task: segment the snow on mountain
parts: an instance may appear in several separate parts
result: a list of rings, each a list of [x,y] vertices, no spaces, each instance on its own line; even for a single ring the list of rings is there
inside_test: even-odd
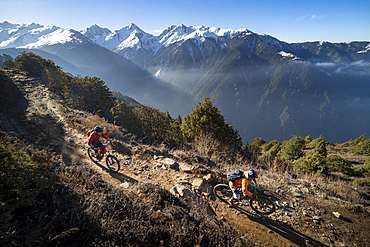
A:
[[[370,51],[370,43],[364,48],[366,49],[356,52],[359,54],[364,53],[368,53],[366,52]]]
[[[247,29],[240,29],[236,30],[202,26],[190,26],[188,27],[184,25],[172,26],[163,31],[160,35],[156,36],[142,31],[136,24],[131,24],[119,30],[111,32],[108,28],[102,28],[97,25],[93,25],[80,32],[84,37],[99,45],[122,55],[128,59],[131,53],[139,49],[143,49],[153,55],[157,54],[164,48],[178,42],[182,42],[191,39],[197,40],[198,44],[202,44],[207,38],[211,38],[218,42],[220,41],[219,37],[223,37],[222,42],[225,43],[231,38],[243,32],[250,33]],[[77,38],[79,32],[72,30],[67,30],[56,26],[42,25],[34,23],[28,24],[13,24],[5,21],[0,24],[0,48],[31,48],[36,49],[44,46],[74,41],[82,42],[80,38]]]
[[[123,28],[119,30],[113,31],[113,32],[106,28],[102,28],[97,25],[93,25],[90,27],[80,32],[86,37],[87,37],[97,44],[108,49],[112,51],[116,49],[120,50],[120,48],[118,47],[125,48],[128,46],[134,46],[138,44],[140,39],[141,39],[145,36],[153,36],[142,31],[139,27],[134,24],[130,24],[130,25]]]
[[[50,45],[64,43],[72,41],[81,42],[82,35],[77,39],[78,33],[73,30],[68,30],[54,26],[45,25],[45,26],[38,24],[33,23],[29,24],[12,24],[7,21],[0,23],[0,48],[21,48],[36,49],[42,47],[46,45]]]
[[[107,28],[102,28],[95,24],[90,27],[89,27],[82,31],[81,32],[84,36],[90,39],[97,44],[101,45],[105,43],[105,38],[113,33]]]
[[[115,52],[123,50],[127,48],[131,48],[139,46],[147,50],[151,51],[156,50],[158,46],[156,37],[152,35],[145,32],[138,28],[134,29],[130,29],[131,33],[128,34],[127,38],[123,40],[120,44],[116,46],[114,50]]]
[[[163,31],[160,35],[156,36],[150,34],[143,31],[134,24],[132,24],[117,31],[111,32],[107,29],[102,29],[95,24],[81,33],[96,43],[113,51],[118,52],[126,49],[135,48],[142,48],[155,54],[156,54],[163,48],[171,45],[177,42],[181,42],[190,39],[196,39],[200,44],[204,42],[206,38],[211,38],[217,41],[219,37],[227,37],[226,41],[235,36],[243,32],[251,33],[246,29],[240,29],[236,30],[228,29],[223,29],[215,27],[195,26],[190,26],[188,27],[184,25],[172,26]]]
[[[291,53],[283,52],[285,51],[281,51],[277,53],[279,54],[283,57],[288,57],[293,59],[291,60],[295,60],[300,59],[298,57]]]
[[[250,32],[246,29],[240,29],[236,30],[230,29],[223,29],[215,27],[195,26],[191,26],[187,27],[183,25],[180,25],[175,27],[173,25],[171,30],[165,30],[165,34],[159,35],[160,39],[160,43],[164,45],[164,46],[168,46],[172,44],[180,41],[184,41],[190,39],[196,39],[202,43],[207,38],[212,38],[217,41],[219,37],[224,37],[231,38],[236,35],[238,35],[243,32]]]

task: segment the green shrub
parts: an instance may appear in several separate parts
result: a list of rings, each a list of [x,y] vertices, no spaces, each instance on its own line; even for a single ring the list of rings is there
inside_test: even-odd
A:
[[[364,134],[354,140],[350,140],[342,144],[347,145],[356,145],[361,142],[366,141],[366,135]]]
[[[269,144],[271,143],[266,143],[262,145],[261,148],[262,151],[266,152],[273,146]]]
[[[116,124],[120,125],[129,130],[139,133],[142,127],[139,118],[136,116],[135,111],[135,107],[132,105],[127,104],[117,100],[115,103],[114,107],[111,108],[110,113],[111,113]]]
[[[329,173],[329,169],[326,162],[326,158],[323,156],[315,153],[315,154],[310,155],[302,157],[292,162],[292,167],[293,165],[294,170],[298,171],[302,173],[315,173],[318,175],[323,175],[327,176]]]
[[[366,139],[366,135],[364,134],[362,135],[353,141],[351,140],[349,141],[344,143],[344,145],[351,146],[349,145],[354,146],[352,150],[351,149],[351,153],[359,155],[370,155],[370,136],[369,139]]]
[[[305,137],[305,140],[306,144],[310,143],[312,140],[310,136],[309,135]]]
[[[288,141],[282,143],[282,145],[281,149],[278,154],[278,155],[282,160],[287,161],[287,162],[296,160],[304,156],[302,149],[303,148],[305,144],[305,140],[303,138],[294,136],[296,137],[294,137]]]
[[[370,156],[364,163],[363,165],[355,167],[354,170],[361,173],[370,173]]]
[[[22,54],[17,57],[16,56],[15,63],[16,65],[19,70],[28,72],[30,76],[35,76],[40,77],[43,71],[43,67],[40,60],[41,57],[32,53],[27,53],[23,52]]]
[[[110,110],[114,105],[115,100],[112,95],[112,93],[106,85],[104,81],[99,78],[95,77],[92,78],[88,77],[80,78],[82,77],[74,77],[67,81],[63,85],[63,94],[65,98],[67,105],[73,108],[97,113],[101,116],[103,116],[109,119],[110,114]]]
[[[370,178],[357,178],[359,179],[355,179],[353,182],[354,185],[358,185],[363,186],[370,187]]]
[[[306,144],[307,147],[315,148],[316,147],[319,145],[322,145],[322,143],[325,143],[327,146],[328,142],[327,143],[321,134],[320,137],[317,138],[313,140]],[[308,140],[307,136],[305,140],[307,141]],[[311,139],[310,137],[309,139]]]
[[[277,141],[275,140],[267,144],[262,145],[262,150],[266,151],[264,152],[266,153],[260,156],[259,155],[259,160],[263,163],[271,163],[276,160],[277,156],[277,155],[281,149],[281,144]]]
[[[44,196],[52,191],[54,185],[58,180],[57,176],[52,171],[52,163],[45,152],[36,150],[31,146],[25,146],[23,143],[16,140],[14,145],[10,145],[2,140],[0,144],[0,191],[2,192],[0,196],[1,210],[11,212],[20,208],[27,207],[32,207],[39,204],[39,198]],[[0,137],[6,135],[1,132]]]
[[[370,137],[367,141],[366,139],[356,144],[356,145],[351,151],[351,153],[359,155],[370,155]]]
[[[342,172],[347,174],[351,173],[352,169],[352,167],[351,162],[343,158],[338,156],[333,155],[326,158],[329,171],[330,172]]]
[[[326,146],[328,143],[321,137],[314,140],[306,146],[311,147],[313,147],[313,151],[312,149],[307,155],[312,155],[310,154],[316,153],[325,157],[327,157],[327,151]]]

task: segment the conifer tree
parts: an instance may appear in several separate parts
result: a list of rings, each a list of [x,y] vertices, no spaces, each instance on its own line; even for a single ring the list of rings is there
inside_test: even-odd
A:
[[[220,113],[220,109],[213,105],[209,97],[203,97],[203,103],[198,102],[198,105],[194,107],[194,108],[190,114],[185,116],[181,126],[181,130],[184,137],[190,141],[194,140],[200,136],[210,136],[216,140],[222,142],[222,144],[226,145],[235,149],[239,149],[241,147],[242,143],[241,139],[237,131],[233,129],[233,125],[225,124],[224,116]]]

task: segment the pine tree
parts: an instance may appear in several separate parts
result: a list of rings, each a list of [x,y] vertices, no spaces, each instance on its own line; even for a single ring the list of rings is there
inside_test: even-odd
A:
[[[194,108],[190,114],[185,116],[181,126],[181,130],[185,138],[189,141],[195,140],[198,136],[210,136],[216,140],[220,141],[223,144],[238,150],[242,146],[242,142],[240,137],[237,131],[233,129],[233,125],[225,124],[224,116],[220,112],[218,108],[212,104],[211,100],[207,97],[203,97],[203,103],[198,102],[198,105],[194,107]]]

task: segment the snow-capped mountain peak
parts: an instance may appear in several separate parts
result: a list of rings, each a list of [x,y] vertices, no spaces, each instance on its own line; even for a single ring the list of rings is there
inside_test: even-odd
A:
[[[87,37],[92,39],[96,39],[96,37],[105,37],[112,33],[111,32],[108,28],[103,28],[98,26],[98,25],[95,24],[91,26],[82,31],[81,30],[81,35],[82,34]]]
[[[102,46],[105,42],[106,38],[107,37],[113,33],[107,28],[103,28],[95,24],[91,26],[82,31],[81,30],[81,34],[88,38],[97,44]]]
[[[214,27],[202,26],[198,25],[186,27],[184,24],[177,26],[173,26],[165,30],[159,35],[160,39],[160,43],[166,46],[170,45],[176,42],[183,41],[190,39],[198,39],[201,43],[207,38],[211,38],[217,40],[221,37],[231,38],[244,32],[250,32],[246,29],[240,29],[236,30],[230,29],[225,29]]]
[[[76,31],[72,30],[68,30],[54,26],[45,25],[47,26],[34,23],[26,24],[12,24],[8,22],[0,23],[0,48],[38,48],[47,45],[51,45],[59,43],[63,43],[71,41],[76,33]]]
[[[131,30],[137,30],[142,31],[136,24],[132,23],[130,25],[126,27],[126,29]]]

